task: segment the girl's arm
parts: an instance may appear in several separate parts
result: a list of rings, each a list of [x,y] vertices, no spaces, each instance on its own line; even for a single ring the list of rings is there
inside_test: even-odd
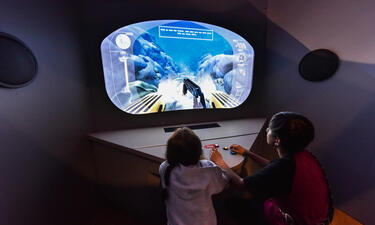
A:
[[[246,190],[245,186],[243,183],[243,179],[230,169],[228,165],[226,164],[221,155],[217,149],[212,149],[210,155],[210,160],[212,161],[224,171],[230,183],[231,183],[236,187],[240,189]]]
[[[265,166],[269,164],[270,160],[267,159],[257,154],[252,152],[249,150],[247,150],[243,147],[240,145],[234,144],[230,146],[230,150],[234,151],[244,156],[247,156],[251,158],[264,167]]]

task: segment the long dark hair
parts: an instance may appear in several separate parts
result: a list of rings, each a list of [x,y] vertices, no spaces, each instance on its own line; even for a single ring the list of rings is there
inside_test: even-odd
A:
[[[271,121],[270,119],[269,127],[273,136],[280,138],[281,141],[280,144],[284,149],[287,152],[292,154],[298,152],[303,151],[306,147],[314,138],[315,132],[314,127],[311,121],[304,116],[294,112],[279,112],[272,116]],[[326,182],[328,191],[328,218],[331,223],[333,216],[334,211],[333,204],[333,199],[330,185],[329,184],[326,173],[324,169],[317,158],[312,154],[311,154],[319,165],[325,177]]]
[[[169,165],[167,167],[164,176],[164,183],[166,187],[162,191],[162,197],[164,201],[168,198],[168,194],[167,187],[169,186],[169,182],[172,169],[180,164],[186,166],[190,165],[194,165],[198,163],[201,157],[202,153],[202,146],[201,142],[199,138],[190,128],[186,127],[181,127],[183,128],[178,128],[168,140],[167,145],[166,154],[166,158]]]
[[[279,138],[281,141],[280,145],[286,152],[292,154],[304,150],[307,145],[314,139],[314,127],[310,120],[303,116],[294,112],[280,112],[272,116],[269,124],[269,128],[273,136]]]

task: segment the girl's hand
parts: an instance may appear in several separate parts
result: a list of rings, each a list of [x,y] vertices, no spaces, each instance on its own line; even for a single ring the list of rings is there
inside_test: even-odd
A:
[[[224,169],[229,169],[229,167],[225,162],[223,159],[223,158],[219,151],[215,148],[213,148],[212,150],[211,148],[210,156],[210,160],[212,161],[221,168]]]
[[[233,144],[230,146],[230,150],[238,153],[241,155],[245,155],[247,152],[247,150],[243,147],[241,145]]]

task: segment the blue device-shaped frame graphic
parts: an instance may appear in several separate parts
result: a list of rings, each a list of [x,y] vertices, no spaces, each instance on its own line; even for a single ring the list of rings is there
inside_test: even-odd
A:
[[[175,20],[155,20],[128,25],[113,32],[104,39],[101,45],[102,58],[106,90],[109,97],[116,106],[125,112],[133,114],[142,114],[176,110],[199,109],[213,109],[222,108],[227,109],[236,107],[243,103],[251,93],[254,57],[254,51],[251,45],[243,38],[237,34],[224,28],[200,22]]]

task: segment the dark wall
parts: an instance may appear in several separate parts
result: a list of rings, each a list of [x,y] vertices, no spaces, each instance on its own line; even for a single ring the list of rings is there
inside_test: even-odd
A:
[[[88,101],[88,91],[84,75],[77,33],[77,19],[73,4],[63,1],[56,1],[38,0],[34,1],[20,0],[0,0],[0,32],[8,33],[21,39],[33,52],[38,62],[38,73],[34,81],[28,86],[17,89],[0,88],[0,223],[4,225],[33,224],[47,225],[70,224],[86,224],[90,218],[93,200],[93,167],[89,151],[88,141],[85,136],[90,131],[90,113]]]
[[[374,206],[375,196],[375,104],[375,56],[374,41],[375,33],[373,26],[375,5],[373,1],[357,1],[343,0],[326,1],[322,0],[312,1],[302,1],[294,0],[285,5],[285,1],[269,0],[267,13],[269,18],[267,41],[267,71],[260,85],[262,90],[262,111],[266,117],[277,111],[285,110],[301,112],[310,118],[316,127],[316,137],[310,148],[318,157],[326,169],[333,191],[335,206],[346,212],[365,224],[375,224]],[[341,59],[338,71],[332,78],[321,82],[312,82],[302,79],[298,73],[298,64],[302,57],[310,51],[319,48],[328,48],[337,54]]]
[[[87,66],[86,74],[89,78],[90,96],[94,120],[95,130],[99,131],[115,129],[186,123],[210,121],[256,116],[258,104],[257,100],[259,92],[257,82],[264,73],[264,63],[266,20],[264,13],[267,4],[262,1],[247,1],[243,0],[229,1],[186,1],[182,2],[170,1],[98,1],[86,1],[82,6],[82,29],[81,38],[84,49]],[[191,110],[142,115],[133,115],[122,112],[109,99],[105,91],[103,71],[101,64],[100,45],[103,39],[112,32],[124,26],[143,21],[161,19],[176,19],[198,21],[221,26],[237,33],[243,37],[254,47],[255,55],[255,61],[252,91],[247,101],[237,108],[230,110]]]

